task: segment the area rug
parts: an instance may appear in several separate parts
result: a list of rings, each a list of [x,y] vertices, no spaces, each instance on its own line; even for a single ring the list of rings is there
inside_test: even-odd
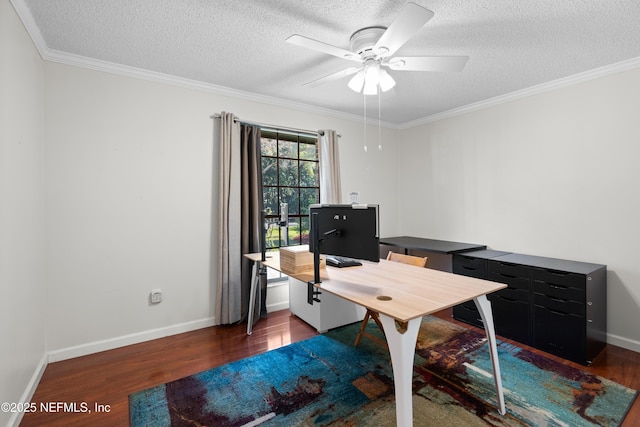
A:
[[[357,348],[352,345],[359,325],[354,324],[256,356],[235,362],[130,395],[130,426],[386,426],[395,426],[395,409],[392,371],[387,349],[365,338]],[[414,364],[413,403],[414,426],[618,426],[636,397],[637,392],[608,380],[558,363],[508,343],[499,341],[498,349],[508,414],[502,416],[497,412],[495,391],[485,335],[427,315],[421,325]],[[380,334],[373,323],[370,332]]]

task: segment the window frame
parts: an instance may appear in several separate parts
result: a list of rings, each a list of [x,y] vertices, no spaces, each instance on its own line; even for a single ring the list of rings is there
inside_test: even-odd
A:
[[[284,246],[295,246],[308,243],[309,229],[308,208],[311,199],[315,203],[319,203],[320,195],[319,139],[317,134],[276,128],[261,128],[261,151],[262,183],[263,200],[267,225],[267,250],[276,250]],[[292,206],[289,198],[288,203],[289,219],[288,224],[297,224],[299,229],[292,231],[290,226],[287,228],[289,239],[285,240],[282,235],[283,229],[279,226],[281,213],[281,205],[285,193],[295,193],[296,207]],[[286,182],[291,176],[284,178],[281,169],[282,162],[295,162],[296,175],[294,180]],[[268,277],[268,282],[282,280],[283,276],[270,271]],[[275,182],[273,182],[273,174],[266,178],[265,170],[275,167]],[[269,153],[265,146],[265,139],[275,141],[275,151],[273,145],[269,148]],[[296,144],[295,155],[292,155],[291,147],[291,143]],[[314,146],[312,151],[301,144]],[[304,171],[305,167],[307,176],[305,182]],[[270,237],[270,233],[277,233],[274,237]],[[309,182],[309,178],[313,178],[313,182]],[[273,207],[274,195],[276,203]]]

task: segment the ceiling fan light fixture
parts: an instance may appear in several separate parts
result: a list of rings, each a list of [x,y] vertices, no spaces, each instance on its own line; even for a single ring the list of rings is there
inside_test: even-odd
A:
[[[380,76],[380,69],[378,63],[367,65],[364,72],[364,84],[363,95],[376,95],[378,92],[378,88]]]
[[[363,92],[364,95],[376,95],[378,92],[378,84],[373,82],[373,80],[365,80],[365,82]]]
[[[396,83],[394,79],[388,74],[386,70],[380,68],[380,63],[369,63],[364,69],[357,72],[349,81],[348,86],[353,91],[367,95],[378,95],[378,87],[381,91],[385,92],[394,87]]]
[[[379,73],[379,83],[380,89],[384,92],[388,91],[389,90],[394,87],[396,83],[394,79],[388,74],[386,70],[382,69]]]
[[[360,70],[351,78],[348,84],[348,87],[352,90],[359,93],[362,91],[364,83],[365,83],[365,74],[363,70]]]
[[[378,63],[374,63],[374,64],[367,65],[365,69],[365,84],[370,83],[376,85],[379,83],[380,75],[380,68]]]

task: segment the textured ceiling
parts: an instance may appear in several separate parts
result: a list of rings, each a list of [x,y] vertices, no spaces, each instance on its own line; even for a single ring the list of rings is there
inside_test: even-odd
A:
[[[304,83],[353,65],[348,61],[286,43],[285,39],[295,33],[348,49],[350,35],[360,28],[375,25],[389,26],[407,2],[387,0],[334,0],[312,1],[288,0],[108,0],[12,0],[32,35],[38,28],[48,52],[62,52],[102,61],[156,72],[240,91],[362,116],[364,97],[347,89],[348,78],[317,87],[302,87]],[[434,12],[435,16],[396,53],[403,56],[442,55],[465,55],[470,57],[465,69],[458,73],[389,71],[398,83],[395,88],[381,97],[382,120],[387,123],[401,125],[489,99],[621,62],[640,58],[640,3],[636,0],[542,0],[532,1],[500,0],[415,0],[419,4]],[[367,97],[370,117],[378,114],[378,97]]]

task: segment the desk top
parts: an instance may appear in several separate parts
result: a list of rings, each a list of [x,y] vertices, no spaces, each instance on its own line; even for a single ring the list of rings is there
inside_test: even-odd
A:
[[[331,293],[355,303],[404,322],[447,308],[486,294],[505,288],[504,284],[493,282],[426,268],[422,268],[380,259],[379,263],[364,261],[362,266],[339,268],[329,266],[321,270],[321,283],[316,285],[320,290]],[[263,264],[280,272],[279,253],[269,253],[269,257]],[[290,276],[305,282],[313,280],[313,270]],[[244,255],[254,261],[260,261],[261,253]]]
[[[447,241],[424,238],[405,236],[400,236],[396,237],[380,238],[380,244],[400,247],[412,250],[422,250],[430,252],[439,253],[450,254],[475,250],[486,249],[486,245]]]

